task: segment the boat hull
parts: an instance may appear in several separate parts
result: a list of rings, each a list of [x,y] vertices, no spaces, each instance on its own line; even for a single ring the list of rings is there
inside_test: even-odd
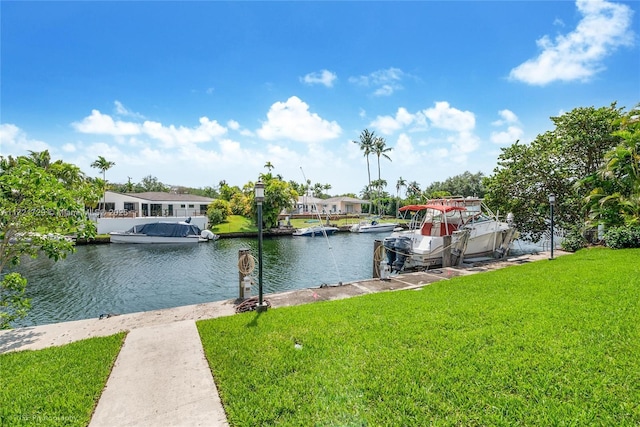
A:
[[[311,237],[327,235],[331,235],[335,233],[335,232],[339,230],[335,227],[317,226],[319,227],[311,227],[298,230],[292,234],[294,236]]]
[[[151,236],[136,234],[132,234],[113,232],[110,235],[110,243],[122,243],[145,244],[191,244],[208,241],[208,240],[199,236],[175,237]]]

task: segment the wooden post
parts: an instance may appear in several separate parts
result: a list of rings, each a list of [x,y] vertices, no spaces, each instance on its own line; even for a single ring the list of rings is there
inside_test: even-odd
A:
[[[382,241],[378,240],[374,240],[373,257],[373,264],[372,277],[375,278],[380,278],[380,260],[376,260],[376,255],[380,249],[378,249],[382,246]]]
[[[250,256],[250,250],[248,249],[240,249],[238,253],[238,260],[239,260],[238,264],[239,270],[238,269],[239,279],[239,299],[241,300],[245,300],[243,281],[245,275],[240,271],[240,261],[244,255]]]
[[[450,267],[451,265],[451,239],[452,241],[451,235],[444,235],[443,238],[442,264],[442,267]]]

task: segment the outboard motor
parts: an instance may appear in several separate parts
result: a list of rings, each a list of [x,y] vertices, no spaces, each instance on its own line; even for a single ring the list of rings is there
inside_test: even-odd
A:
[[[411,238],[404,236],[396,239],[395,246],[396,258],[392,266],[392,270],[396,271],[400,271],[403,267],[406,259],[411,253]]]
[[[392,266],[396,258],[395,245],[395,243],[397,239],[396,237],[387,237],[383,239],[383,247],[384,245],[387,261],[388,266]]]

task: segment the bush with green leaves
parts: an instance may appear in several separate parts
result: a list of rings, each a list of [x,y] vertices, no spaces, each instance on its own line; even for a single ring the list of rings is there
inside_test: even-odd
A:
[[[207,215],[210,225],[215,225],[223,223],[232,212],[228,201],[221,199],[217,199],[208,204]]]
[[[575,227],[570,229],[561,243],[561,248],[566,251],[571,252],[575,252],[580,249],[586,247],[587,242],[579,228]]]
[[[640,225],[627,225],[625,226],[615,227],[610,229],[605,233],[604,238],[606,245],[607,246],[614,249],[633,248],[640,248]]]

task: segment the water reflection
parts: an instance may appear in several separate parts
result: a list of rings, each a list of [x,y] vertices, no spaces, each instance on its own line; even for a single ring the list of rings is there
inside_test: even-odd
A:
[[[238,294],[238,250],[248,248],[257,257],[257,239],[223,239],[216,242],[194,245],[128,245],[122,244],[79,246],[77,252],[56,263],[46,258],[24,259],[18,270],[28,278],[27,294],[32,300],[32,309],[28,317],[15,326],[26,326],[97,317],[103,313],[128,313],[237,298]],[[384,235],[340,233],[326,239],[322,237],[297,237],[265,238],[263,249],[264,274],[263,285],[266,298],[271,293],[350,281],[371,277],[373,245],[374,239],[382,239]]]

